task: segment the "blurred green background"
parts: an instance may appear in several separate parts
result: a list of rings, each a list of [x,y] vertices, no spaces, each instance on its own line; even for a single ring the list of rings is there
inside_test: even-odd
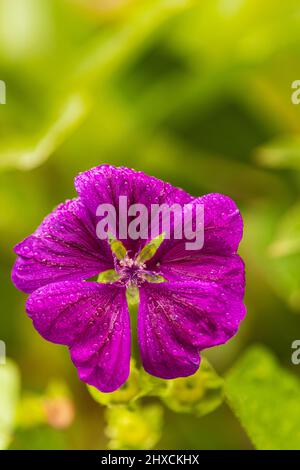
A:
[[[231,449],[300,447],[300,435],[296,433],[300,399],[300,367],[291,363],[291,343],[300,336],[300,107],[291,103],[292,82],[300,78],[300,5],[298,0],[63,0],[0,0],[0,79],[6,82],[6,105],[0,105],[0,224],[1,231],[0,340],[5,341],[10,362],[0,368],[0,447],[6,447],[18,449],[104,449],[108,447],[153,447],[169,449]],[[77,173],[101,163],[129,166],[171,182],[196,196],[210,192],[226,193],[237,202],[245,221],[245,232],[240,251],[246,262],[248,314],[237,336],[226,345],[205,354],[219,375],[227,378],[229,369],[236,367],[236,376],[231,376],[224,403],[213,412],[200,417],[195,413],[175,412],[160,404],[159,412],[146,410],[140,423],[125,415],[121,425],[133,439],[127,444],[109,442],[121,429],[114,427],[115,416],[110,416],[110,430],[105,419],[106,408],[94,401],[84,384],[79,381],[65,348],[47,343],[34,330],[24,311],[25,296],[16,290],[9,279],[14,259],[13,246],[36,228],[43,218],[60,202],[75,195],[73,179]],[[238,360],[256,343],[264,346],[251,351],[243,363]],[[243,398],[252,414],[252,423],[244,408]],[[255,439],[258,434],[268,436],[262,441]],[[128,413],[113,407],[111,413]],[[235,395],[237,376],[241,387]],[[136,432],[144,426],[142,436]]]

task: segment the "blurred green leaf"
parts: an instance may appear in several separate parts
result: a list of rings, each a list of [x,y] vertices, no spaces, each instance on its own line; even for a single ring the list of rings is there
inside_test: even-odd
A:
[[[71,95],[64,103],[62,107],[58,112],[58,117],[47,127],[42,136],[39,136],[33,144],[28,144],[21,148],[0,149],[0,168],[17,168],[23,170],[30,170],[44,163],[49,157],[70,135],[78,126],[86,115],[89,108],[88,101],[83,95]],[[19,142],[19,147],[21,146]]]
[[[20,429],[16,432],[15,438],[9,450],[21,450],[19,449],[28,450],[66,450],[70,449],[70,445],[65,432],[50,428],[49,426],[38,426],[26,430]]]
[[[269,250],[271,255],[275,257],[289,256],[300,253],[300,203],[298,203],[289,210],[282,218],[279,224],[275,238],[271,245]]]
[[[288,225],[292,227],[287,232],[287,237],[285,237],[285,225],[282,221],[282,215],[286,210],[286,205],[278,200],[278,205],[271,201],[261,201],[253,202],[243,212],[244,223],[246,228],[241,245],[241,253],[245,260],[247,268],[249,281],[248,286],[248,292],[252,300],[262,305],[266,308],[263,304],[265,296],[263,291],[258,295],[259,290],[256,284],[259,277],[262,276],[267,285],[276,295],[275,299],[277,303],[279,297],[295,312],[300,312],[300,274],[299,270],[300,258],[300,253],[296,251],[288,255],[287,250],[295,248],[295,238],[289,239],[289,232],[291,237],[294,232],[293,225],[297,226],[297,222],[288,221]],[[290,240],[293,245],[289,247]],[[280,225],[283,229],[278,229]],[[253,276],[250,280],[250,275]]]
[[[37,52],[41,52],[46,44],[51,30],[49,22],[48,8],[41,4],[40,0],[14,0],[13,2],[9,0],[1,0],[0,7],[0,51],[9,61],[21,59],[25,56],[34,56]]]
[[[47,419],[46,412],[44,405],[42,396],[36,394],[30,393],[26,393],[19,402],[17,411],[16,422],[18,428],[22,428],[26,429],[32,427],[38,426],[42,424],[46,423]]]
[[[299,427],[300,417],[299,401],[300,397],[300,380],[280,366],[270,351],[260,346],[256,346],[249,349],[228,374],[225,380],[225,392],[231,408],[239,419],[257,449],[277,450],[300,449],[300,431]]]
[[[286,188],[282,181],[274,175],[245,163],[231,160],[222,156],[210,155],[205,152],[197,152],[188,145],[182,142],[174,137],[161,135],[157,137],[145,148],[142,149],[143,155],[143,166],[151,174],[159,161],[160,171],[164,173],[166,179],[170,179],[170,174],[174,178],[188,181],[190,185],[198,188],[200,184],[207,192],[219,192],[227,194],[235,198],[239,198],[243,200],[247,200],[255,198],[264,198],[268,197],[281,198],[286,194]]]
[[[52,427],[67,426],[63,433],[46,426],[16,429],[11,448],[105,448],[103,409],[84,395],[66,349],[53,346],[39,337],[24,314],[24,298],[9,281],[14,258],[12,245],[34,231],[44,216],[60,202],[74,194],[73,179],[78,172],[105,162],[139,169],[178,186],[196,196],[208,192],[223,192],[234,198],[241,210],[245,227],[241,253],[246,262],[248,317],[236,339],[208,353],[219,370],[227,367],[243,346],[257,339],[268,344],[281,359],[289,354],[287,347],[297,328],[298,317],[287,313],[300,309],[300,256],[298,244],[300,177],[299,166],[300,107],[291,104],[291,82],[300,77],[299,47],[300,43],[299,0],[263,0],[259,2],[234,0],[96,0],[1,0],[0,5],[0,79],[7,84],[7,104],[0,107],[0,169],[0,190],[1,272],[4,281],[0,285],[3,304],[0,327],[26,378],[23,406],[25,423],[39,422],[40,403],[30,401],[33,395],[38,398],[50,375],[58,372],[73,383],[77,417],[72,427],[72,404],[68,397],[47,396],[47,421]],[[213,388],[208,371],[185,380],[167,381],[156,378],[137,367],[125,386],[113,394],[102,394],[94,389],[96,401],[109,408],[127,404],[125,423],[132,423],[133,430],[122,423],[113,429],[110,445],[143,446],[134,425],[143,415],[137,416],[141,404],[163,399],[176,413],[168,412],[163,444],[171,449],[183,443],[186,448],[242,448],[250,445],[234,415],[224,406],[199,421],[195,415],[205,414],[220,403],[222,383]],[[136,336],[137,309],[130,308],[133,355],[140,361]],[[277,410],[286,406],[286,398],[278,398],[276,405],[277,428],[287,426]],[[154,435],[147,423],[137,427],[144,436]],[[203,394],[205,376],[211,387]]]
[[[118,67],[125,63],[134,52],[143,46],[144,41],[162,24],[175,14],[184,10],[193,4],[193,0],[156,0],[152,2],[146,2],[142,7],[137,9],[130,21],[124,23],[117,33],[114,29],[109,33],[103,34],[102,32],[76,56],[76,62],[70,66],[60,85],[59,92],[65,94],[64,102],[58,113],[58,117],[49,124],[47,128],[42,131],[37,136],[33,131],[28,143],[28,137],[21,139],[18,135],[13,143],[0,148],[0,168],[15,168],[29,170],[45,162],[50,155],[56,150],[79,125],[90,109],[90,104],[87,97],[91,92],[91,83],[95,83],[98,89],[100,81],[109,80]],[[28,21],[38,20],[31,12],[28,16]],[[51,91],[57,87],[52,84]],[[24,6],[24,0],[18,0]],[[6,3],[8,9],[10,3]],[[54,107],[59,108],[58,103]]]
[[[8,360],[5,365],[0,365],[0,449],[5,449],[9,445],[14,428],[16,411],[20,390],[20,378],[17,366],[10,360]]]
[[[284,139],[279,139],[264,146],[258,149],[255,153],[255,157],[258,162],[264,166],[272,168],[280,168],[295,169],[300,170],[300,138],[296,136],[291,136]]]
[[[117,31],[112,30],[111,34],[103,35],[101,32],[98,37],[94,38],[82,53],[80,59],[73,75],[74,85],[84,83],[85,86],[90,85],[97,80],[97,84],[101,80],[111,77],[118,67],[126,63],[130,57],[134,56],[140,48],[143,48],[147,40],[164,22],[169,20],[174,15],[183,12],[195,4],[195,0],[152,0],[139,3],[127,20]]]
[[[300,224],[300,207],[298,202],[288,210],[276,210],[277,214],[277,218],[273,220],[270,207],[265,209],[263,213],[256,213],[255,220],[251,221],[256,225],[252,232],[253,239],[258,236],[260,240],[258,246],[258,239],[256,242],[256,256],[261,267],[270,285],[275,291],[288,305],[295,312],[300,313],[300,274],[299,270],[300,260],[300,240],[299,236]],[[266,238],[264,234],[267,230],[269,234]]]

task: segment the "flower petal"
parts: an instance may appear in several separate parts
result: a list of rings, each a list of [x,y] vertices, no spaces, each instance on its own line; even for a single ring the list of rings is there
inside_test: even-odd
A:
[[[134,204],[143,204],[148,210],[148,214],[151,215],[151,204],[167,204],[171,206],[173,203],[182,204],[187,203],[194,198],[184,191],[154,177],[149,176],[142,172],[122,167],[116,167],[108,165],[101,165],[78,175],[75,181],[75,186],[78,193],[90,211],[92,217],[96,220],[96,212],[99,205],[106,203],[112,204],[116,208],[117,236],[119,226],[118,222],[119,218],[124,216],[124,210],[119,215],[119,196],[127,196],[127,209]],[[118,236],[123,242],[126,247],[136,254],[147,242],[147,240],[131,240]],[[128,225],[130,222],[130,218],[128,218]]]
[[[224,343],[236,333],[240,322],[244,318],[245,308],[240,298],[235,298],[230,291],[222,289],[217,283],[197,281],[199,282],[168,282],[157,284],[144,283],[140,290],[140,301],[138,321],[138,336],[144,368],[153,375],[163,378],[175,378],[193,374],[199,368],[199,350]]]
[[[93,226],[89,215],[82,202],[78,198],[61,204],[49,215],[45,219],[35,232],[15,247],[15,251],[18,256],[12,272],[12,279],[17,288],[25,292],[30,293],[36,289],[52,282],[67,280],[80,280],[89,278],[113,267],[113,260],[108,242],[98,240],[96,236],[96,230]]]
[[[209,281],[217,283],[223,288],[230,291],[238,298],[243,299],[245,288],[245,272],[244,263],[240,256],[236,254],[226,256],[216,255],[205,255],[200,252],[190,257],[184,257],[176,262],[164,263],[159,267],[159,273],[166,279],[179,282],[188,281]]]
[[[127,379],[129,374],[130,352],[130,322],[126,299],[125,288],[91,282],[81,282],[63,281],[65,282],[54,283],[37,290],[27,299],[26,310],[38,332],[46,339],[55,343],[67,345],[70,349],[71,357],[78,370],[80,378],[85,382],[96,387],[103,392],[112,392],[121,386]]]
[[[204,245],[203,250],[207,253],[214,253],[226,254],[235,253],[237,250],[243,234],[243,221],[240,212],[235,203],[231,198],[222,194],[212,193],[199,198],[194,201],[204,206]]]
[[[186,244],[189,240],[185,238],[179,239],[164,240],[154,256],[147,264],[150,270],[154,270],[169,280],[209,280],[219,282],[223,285],[232,285],[243,294],[245,281],[244,276],[244,263],[236,253],[243,233],[243,223],[241,215],[235,203],[229,197],[219,194],[208,194],[193,201],[193,204],[204,204],[204,246],[198,250],[187,249]]]

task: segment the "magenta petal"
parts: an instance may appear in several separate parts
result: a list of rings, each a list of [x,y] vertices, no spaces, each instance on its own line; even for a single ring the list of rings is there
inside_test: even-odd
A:
[[[245,287],[245,272],[244,263],[240,256],[235,254],[225,256],[217,255],[202,254],[199,252],[190,257],[184,257],[176,262],[164,263],[159,267],[159,272],[167,279],[171,281],[209,281],[217,283],[223,288],[230,291],[238,298],[243,299]]]
[[[156,178],[149,176],[142,172],[122,167],[116,167],[108,165],[101,165],[78,175],[75,181],[75,186],[78,193],[90,211],[91,216],[96,220],[95,216],[97,208],[100,204],[107,203],[112,204],[116,209],[117,223],[119,219],[119,196],[127,196],[128,206],[138,203],[146,206],[150,215],[151,204],[164,204],[172,205],[173,203],[182,204],[190,202],[193,198],[181,189],[174,187],[170,184]],[[126,247],[136,253],[146,242],[146,240],[127,240],[121,237]]]
[[[243,234],[243,221],[239,210],[233,200],[227,196],[221,194],[213,193],[202,196],[196,200],[198,204],[203,204],[204,208],[204,223],[205,227],[204,238],[204,245],[203,250],[207,253],[218,253],[222,254],[229,253],[235,253],[237,250]]]
[[[204,204],[204,246],[198,250],[191,250],[186,247],[187,240],[184,238],[180,240],[164,240],[154,257],[148,263],[149,269],[157,271],[169,280],[209,280],[219,282],[223,285],[234,284],[236,289],[243,293],[245,281],[244,276],[244,266],[243,262],[236,253],[243,233],[243,223],[241,215],[235,203],[229,197],[219,194],[209,194],[192,201],[196,204]]]
[[[106,241],[99,241],[96,236],[96,229],[93,225],[89,215],[79,198],[65,202],[60,205],[49,215],[45,219],[35,232],[15,247],[15,252],[19,255],[12,271],[12,279],[17,288],[25,292],[30,293],[36,289],[52,282],[67,280],[78,280],[87,279],[103,271],[114,267],[110,249]]]
[[[203,254],[211,254],[228,255],[236,253],[243,234],[243,221],[240,213],[234,201],[227,196],[220,194],[212,193],[196,199],[193,199],[192,204],[201,204],[204,209],[204,245],[199,251]],[[175,261],[184,257],[189,258],[193,257],[198,251],[196,250],[190,250],[186,249],[186,244],[187,240],[184,238],[177,240],[173,238],[164,240],[152,262],[169,263]]]
[[[103,392],[112,392],[121,386],[127,379],[129,374],[130,354],[130,325],[129,314],[126,301],[125,288],[91,282],[65,282],[54,283],[37,290],[27,299],[26,310],[38,332],[46,339],[52,342],[69,346],[72,359],[79,372],[79,377],[85,382],[96,387]]]
[[[245,308],[240,298],[235,298],[232,293],[221,288],[215,283],[197,281],[199,282],[169,282],[157,284],[144,284],[140,290],[140,303],[138,321],[138,334],[140,350],[144,368],[153,375],[163,378],[173,378],[191,375],[196,371],[199,365],[199,351],[203,349],[224,343],[236,333],[240,322],[244,318]]]

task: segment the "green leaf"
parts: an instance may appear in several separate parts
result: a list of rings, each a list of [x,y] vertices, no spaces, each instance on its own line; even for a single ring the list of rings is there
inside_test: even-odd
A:
[[[201,365],[198,371],[193,375],[189,377],[181,378],[168,381],[167,390],[161,397],[166,406],[176,412],[191,413],[195,414],[197,416],[202,416],[211,412],[217,408],[223,401],[223,379],[217,375],[213,368],[205,358],[202,358]]]
[[[263,347],[255,346],[248,350],[228,374],[225,381],[225,393],[231,407],[245,429],[256,448],[261,450],[266,449],[271,450],[300,449],[300,409],[299,405],[300,399],[300,381],[293,375],[281,367],[271,353]]]
[[[14,429],[16,409],[19,397],[20,385],[20,380],[18,368],[10,359],[6,364],[0,366],[0,449],[4,449],[7,448],[10,442],[12,433]]]

